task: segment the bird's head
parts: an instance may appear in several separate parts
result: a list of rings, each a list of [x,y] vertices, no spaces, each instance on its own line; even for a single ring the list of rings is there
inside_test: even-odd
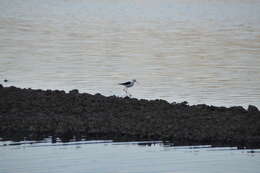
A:
[[[133,79],[132,82],[135,83],[140,84],[136,79]]]

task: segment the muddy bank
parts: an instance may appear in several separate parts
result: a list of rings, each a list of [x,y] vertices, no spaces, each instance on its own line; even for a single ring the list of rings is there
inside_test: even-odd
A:
[[[68,93],[61,91],[22,89],[14,87],[4,87],[0,84],[0,137],[6,139],[19,140],[25,137],[28,139],[40,139],[48,136],[59,137],[64,140],[68,140],[72,138],[99,139],[130,140],[157,140],[172,141],[176,144],[186,145],[191,144],[233,145],[256,147],[260,147],[260,111],[254,106],[249,106],[247,111],[242,107],[217,107],[205,105],[196,105],[190,106],[185,103],[169,103],[163,100],[155,100],[151,101],[126,98],[121,98],[113,96],[107,97],[98,94],[94,95],[83,93],[73,90]]]

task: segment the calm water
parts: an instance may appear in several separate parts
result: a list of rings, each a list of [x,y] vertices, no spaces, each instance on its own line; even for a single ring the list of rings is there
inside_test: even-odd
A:
[[[260,0],[25,0],[0,0],[0,79],[2,84],[5,78],[11,80],[4,85],[14,85],[19,87],[49,89],[63,89],[67,91],[77,88],[80,92],[99,93],[106,95],[124,95],[121,87],[116,84],[134,78],[141,83],[130,91],[134,97],[152,99],[157,98],[180,102],[186,100],[191,104],[203,103],[223,106],[240,105],[246,106],[250,104],[260,106]]]
[[[8,142],[0,142],[0,173],[10,173],[14,172],[25,173],[210,173],[259,173],[260,167],[260,150],[239,150],[235,147],[225,147],[217,148],[209,146],[171,147],[165,146],[159,142],[150,146],[146,145],[142,145],[133,142],[129,143],[115,143],[108,141],[92,141],[64,143],[60,143],[52,144],[47,141],[42,143],[3,146]]]

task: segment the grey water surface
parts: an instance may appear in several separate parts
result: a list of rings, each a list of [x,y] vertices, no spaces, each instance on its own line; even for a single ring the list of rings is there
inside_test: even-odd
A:
[[[260,149],[251,150],[247,149],[239,150],[235,147],[213,147],[209,145],[195,146],[175,146],[165,145],[159,141],[149,142],[123,142],[101,141],[84,141],[64,143],[57,142],[53,144],[46,140],[39,143],[25,141],[21,143],[9,142],[11,141],[0,142],[0,173],[10,173],[14,172],[25,173],[70,173],[74,172],[79,173],[210,173],[259,173],[260,167]]]
[[[18,87],[46,89],[61,89],[67,91],[78,88],[80,92],[99,93],[106,95],[124,96],[122,89],[117,83],[136,78],[140,82],[130,90],[134,98],[161,99],[180,102],[185,100],[192,104],[197,104],[201,103],[226,106],[239,105],[245,106],[252,104],[260,107],[260,0],[23,0],[0,0],[0,83],[6,86],[14,85]],[[62,143],[53,144],[47,141],[41,143],[27,142],[17,145],[11,141],[0,142],[0,173],[156,173],[259,173],[260,167],[260,155],[259,150],[239,150],[235,147],[223,147],[217,148],[209,146],[171,147],[158,142],[150,146],[133,143],[114,143],[110,141]]]
[[[78,88],[81,92],[98,93],[109,95],[125,96],[121,88],[117,83],[136,78],[140,83],[130,90],[134,98],[163,99],[170,101],[187,101],[191,104],[197,104],[201,103],[226,106],[239,105],[246,106],[250,104],[260,107],[260,0],[254,0],[25,0],[0,0],[0,82],[6,86],[14,85],[18,87],[48,89],[62,89],[67,91]],[[4,79],[9,79],[5,84]]]

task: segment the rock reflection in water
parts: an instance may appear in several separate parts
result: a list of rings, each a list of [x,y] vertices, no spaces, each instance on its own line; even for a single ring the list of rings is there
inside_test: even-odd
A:
[[[209,145],[191,146],[175,146],[165,145],[159,141],[128,142],[96,141],[83,141],[64,143],[59,142],[55,143],[50,143],[51,139],[46,139],[35,144],[33,141],[23,142],[19,145],[15,145],[10,141],[2,141],[0,147],[0,172],[39,173],[63,173],[80,172],[89,173],[110,172],[145,173],[149,172],[154,173],[180,172],[185,173],[207,173],[209,170],[213,173],[221,172],[238,173],[257,173],[260,168],[259,164],[260,158],[259,150],[238,150],[237,147],[213,147]]]

